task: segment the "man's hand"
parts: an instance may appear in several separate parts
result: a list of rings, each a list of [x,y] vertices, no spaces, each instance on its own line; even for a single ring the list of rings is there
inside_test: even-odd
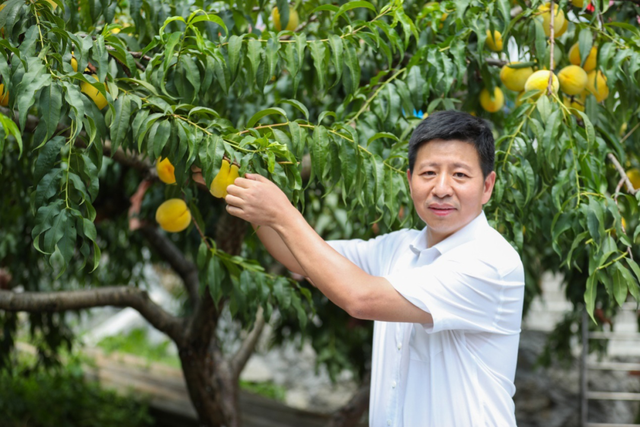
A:
[[[227,211],[231,214],[247,221],[255,225],[261,225],[270,227],[287,220],[287,218],[299,213],[293,206],[283,192],[272,182],[263,176],[256,174],[246,174],[244,178],[236,178],[233,184],[227,187],[228,194],[225,198],[227,205]]]

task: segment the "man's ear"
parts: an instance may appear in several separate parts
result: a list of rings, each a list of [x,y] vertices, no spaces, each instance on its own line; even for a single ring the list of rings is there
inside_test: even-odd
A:
[[[482,205],[486,204],[490,200],[495,183],[496,175],[495,171],[492,171],[485,179],[483,188]]]

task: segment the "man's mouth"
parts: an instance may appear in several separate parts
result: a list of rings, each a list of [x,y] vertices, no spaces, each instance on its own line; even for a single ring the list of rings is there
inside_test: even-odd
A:
[[[446,216],[454,212],[455,210],[456,209],[451,206],[445,205],[430,205],[429,208],[432,212],[439,216]]]

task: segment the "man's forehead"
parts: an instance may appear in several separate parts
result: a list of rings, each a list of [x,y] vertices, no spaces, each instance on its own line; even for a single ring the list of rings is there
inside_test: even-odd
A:
[[[448,140],[438,139],[434,139],[422,145],[419,149],[417,157],[417,163],[424,165],[428,163],[433,165],[440,164],[444,161],[448,164],[453,163],[467,166],[479,162],[479,154],[474,144],[468,141],[454,139]]]

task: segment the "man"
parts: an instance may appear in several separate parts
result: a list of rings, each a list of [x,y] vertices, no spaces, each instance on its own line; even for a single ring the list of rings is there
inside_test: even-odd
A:
[[[514,426],[514,379],[524,291],[524,270],[518,254],[501,235],[488,225],[481,207],[489,201],[495,181],[493,136],[485,121],[462,112],[448,111],[433,114],[418,125],[409,141],[409,168],[407,176],[415,209],[427,226],[422,230],[401,230],[366,241],[358,240],[325,242],[308,224],[279,188],[263,176],[248,174],[228,187],[227,211],[252,223],[260,239],[272,255],[292,271],[304,275],[332,301],[356,318],[375,320],[369,419],[372,427],[392,426],[419,427]]]

